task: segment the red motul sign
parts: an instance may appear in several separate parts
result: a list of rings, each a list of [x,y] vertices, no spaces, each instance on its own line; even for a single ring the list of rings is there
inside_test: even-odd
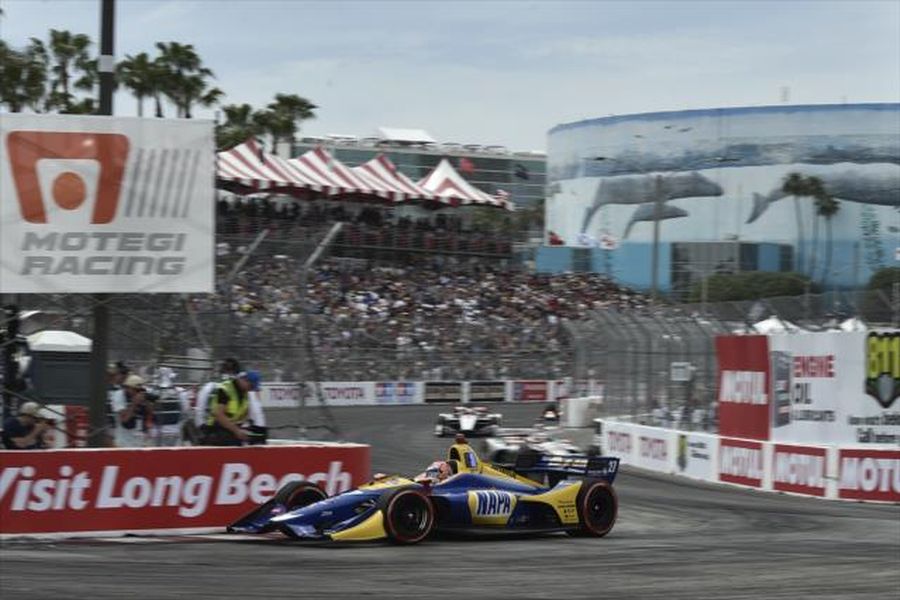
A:
[[[839,453],[839,498],[900,502],[900,450],[852,449],[841,449]]]
[[[720,435],[761,440],[768,440],[770,428],[769,417],[769,389],[770,385],[768,343],[767,336],[720,336],[716,338],[716,350],[718,362],[718,389],[720,428]]]
[[[317,483],[331,495],[357,486],[370,476],[370,447],[362,445],[321,446],[295,445],[233,448],[176,448],[83,450],[0,451],[0,534],[112,531],[222,527],[272,496],[279,487],[292,480],[307,480]]]
[[[826,467],[826,449],[821,447],[798,446],[778,444],[774,448],[772,459],[773,487],[776,490],[825,497]]]
[[[544,380],[524,380],[514,382],[514,400],[528,402],[543,402],[549,400],[549,382]]]
[[[762,486],[763,472],[763,448],[761,443],[757,441],[720,438],[719,475],[720,481],[734,483],[758,488]]]

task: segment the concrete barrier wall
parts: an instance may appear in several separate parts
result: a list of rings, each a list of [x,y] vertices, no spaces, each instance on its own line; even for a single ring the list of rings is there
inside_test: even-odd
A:
[[[624,464],[663,473],[679,475],[709,482],[724,483],[768,491],[798,494],[825,498],[900,503],[900,448],[893,446],[847,446],[804,444],[752,440],[639,425],[611,419],[603,419],[603,453],[619,457]]]

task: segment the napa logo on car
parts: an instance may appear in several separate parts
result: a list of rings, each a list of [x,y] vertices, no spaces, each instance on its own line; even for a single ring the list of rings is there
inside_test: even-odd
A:
[[[872,332],[867,336],[866,345],[866,367],[865,392],[879,402],[885,409],[889,408],[900,395],[900,332],[893,331],[888,333]]]
[[[506,491],[482,490],[480,491],[469,491],[468,496],[468,503],[473,522],[477,524],[496,524],[501,525],[505,524],[515,508],[517,499],[515,495]]]

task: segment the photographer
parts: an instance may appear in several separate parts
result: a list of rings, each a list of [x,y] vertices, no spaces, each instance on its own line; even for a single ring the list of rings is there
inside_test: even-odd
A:
[[[2,439],[3,445],[6,449],[15,450],[21,449],[28,450],[48,448],[50,444],[49,436],[52,426],[41,414],[41,407],[35,402],[28,401],[21,405],[17,416],[8,418],[3,425]]]
[[[122,389],[115,391],[112,397],[112,409],[116,416],[115,427],[115,443],[117,447],[141,447],[145,445],[147,431],[152,427],[153,417],[153,407],[144,387],[145,381],[142,377],[132,374],[125,379]]]
[[[242,372],[219,384],[216,390],[210,397],[209,416],[202,429],[201,444],[215,446],[240,446],[250,440],[250,435],[242,427],[247,423],[250,404],[249,394],[252,384],[246,373]]]

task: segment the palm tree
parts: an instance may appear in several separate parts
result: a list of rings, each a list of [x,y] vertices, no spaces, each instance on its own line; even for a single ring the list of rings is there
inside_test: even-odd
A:
[[[42,41],[32,38],[28,45],[22,52],[9,47],[6,43],[0,40],[0,104],[5,104],[11,112],[19,112],[27,107],[39,113],[45,100],[48,60],[47,53]]]
[[[318,107],[308,100],[295,94],[276,94],[274,102],[270,103],[265,111],[258,117],[267,132],[271,134],[273,147],[280,141],[285,141],[292,146],[302,121],[315,118],[314,110]]]
[[[180,87],[180,91],[182,103],[182,116],[185,118],[192,118],[191,107],[195,104],[205,107],[209,107],[218,103],[224,95],[223,91],[216,87],[209,87],[204,73],[186,76],[181,83]],[[212,72],[207,69],[203,69],[211,76]]]
[[[833,238],[832,219],[840,210],[840,202],[829,195],[823,186],[820,194],[815,197],[816,212],[818,217],[824,218],[826,225],[826,254],[821,281],[823,285],[830,272],[833,252]]]
[[[224,94],[220,89],[209,86],[208,79],[214,78],[213,72],[202,65],[202,61],[191,44],[181,44],[177,42],[158,42],[156,45],[160,54],[157,60],[164,73],[162,81],[163,92],[175,104],[178,117],[191,118],[191,107],[197,104],[210,106],[218,102]]]
[[[50,93],[47,99],[47,108],[58,108],[63,112],[70,112],[72,108],[77,108],[75,99],[72,93],[72,89],[91,90],[96,80],[96,60],[90,58],[88,50],[92,43],[89,37],[85,34],[73,34],[69,31],[50,29],[49,53],[52,59],[52,65],[50,70],[53,75]]]
[[[811,196],[808,180],[800,173],[792,172],[785,177],[782,184],[782,191],[787,194],[793,196],[798,235],[798,263],[797,270],[802,273],[805,273],[805,258],[803,225],[800,202],[800,197],[807,197]]]
[[[160,73],[158,66],[150,58],[147,53],[143,52],[134,56],[128,55],[117,65],[116,74],[117,80],[129,90],[137,100],[137,113],[139,117],[143,117],[143,102],[145,98],[151,97],[156,98],[160,87],[159,77]]]
[[[260,113],[255,113],[251,105],[245,103],[238,105],[228,105],[221,107],[225,117],[225,123],[216,126],[216,140],[217,146],[220,150],[229,148],[245,141],[249,138],[256,136],[263,132],[264,128],[258,117]]]

